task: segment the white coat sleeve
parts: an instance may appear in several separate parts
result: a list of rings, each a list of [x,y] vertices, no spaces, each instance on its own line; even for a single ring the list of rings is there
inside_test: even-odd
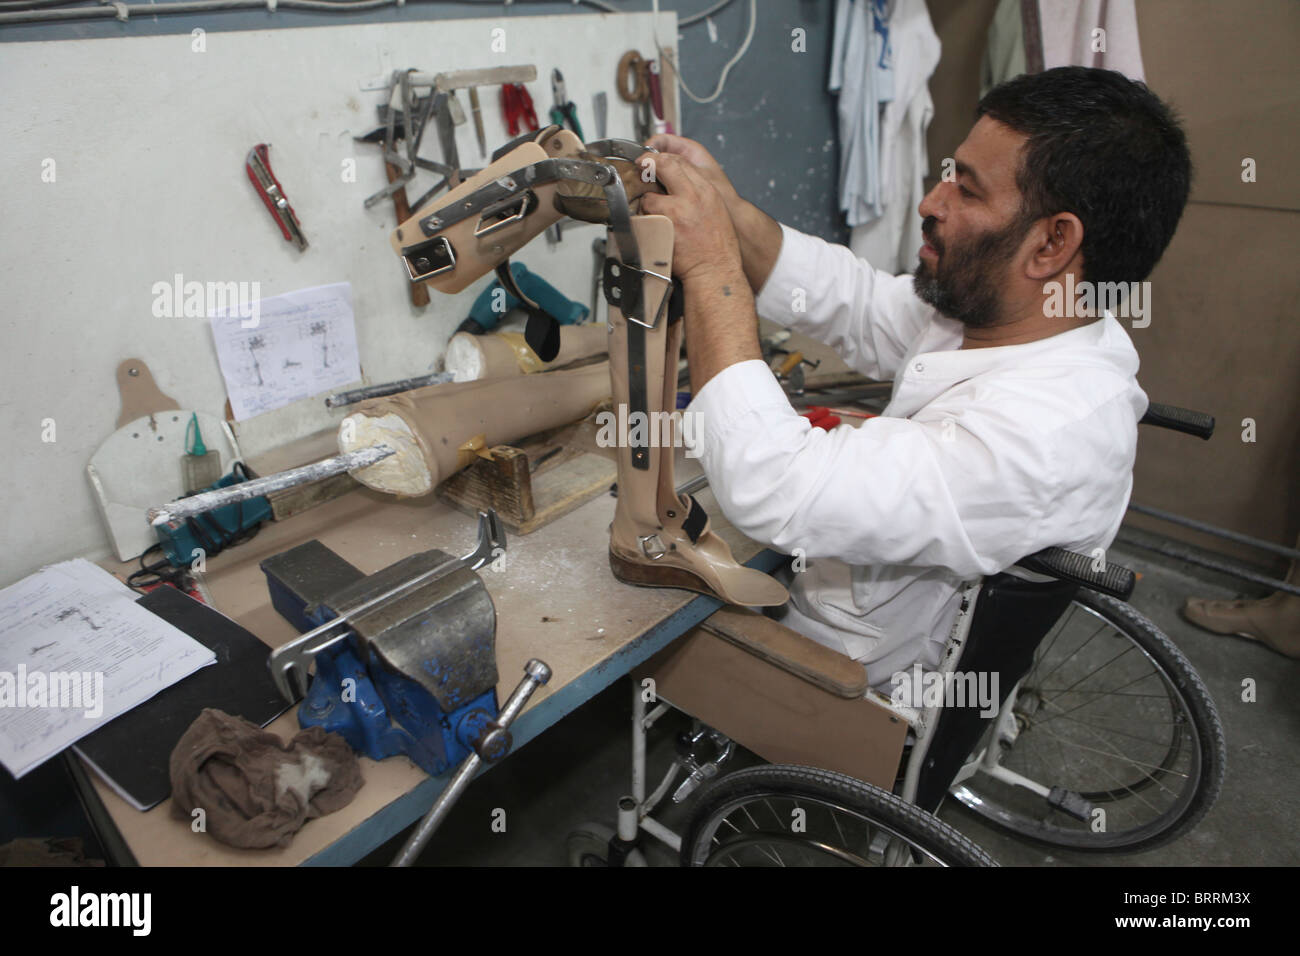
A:
[[[794,411],[769,368],[759,360],[730,365],[704,385],[687,410],[697,416],[690,448],[698,455],[723,513],[738,530],[754,540],[789,555],[799,548],[808,558],[833,557],[851,564],[940,567],[962,576],[995,573],[1041,547],[1054,531],[1046,521],[1059,485],[1058,445],[1025,428],[1010,407],[994,401],[973,409],[969,395],[931,404],[911,419],[883,417],[827,431],[816,429]]]
[[[931,321],[935,311],[914,294],[911,275],[889,276],[853,254],[849,249],[782,225],[782,247],[773,269],[756,299],[757,314],[833,347],[852,369],[875,380],[892,380],[909,346]]]

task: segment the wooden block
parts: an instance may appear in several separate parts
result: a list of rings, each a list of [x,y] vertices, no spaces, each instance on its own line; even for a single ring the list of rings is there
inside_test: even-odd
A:
[[[904,720],[873,698],[843,698],[702,628],[696,628],[646,662],[633,676],[654,679],[656,696],[719,731],[770,762],[816,767],[840,772],[891,791],[898,772],[908,726]]]
[[[492,460],[480,459],[439,485],[438,494],[444,500],[462,510],[470,513],[493,507],[508,528],[519,534],[528,534],[607,491],[616,478],[616,465],[601,456],[589,454],[555,443],[562,431],[530,440],[525,447],[502,445],[492,448]],[[544,455],[548,457],[535,472],[529,464]]]
[[[701,625],[704,629],[741,647],[758,657],[786,670],[840,697],[853,699],[863,697],[869,686],[865,667],[860,663],[818,643],[771,618],[742,607],[725,606],[713,614]]]

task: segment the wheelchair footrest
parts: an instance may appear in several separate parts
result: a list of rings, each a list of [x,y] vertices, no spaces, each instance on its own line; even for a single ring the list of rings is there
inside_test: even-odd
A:
[[[1047,798],[1048,804],[1053,807],[1082,822],[1088,822],[1092,811],[1092,804],[1078,793],[1059,787],[1052,787]]]

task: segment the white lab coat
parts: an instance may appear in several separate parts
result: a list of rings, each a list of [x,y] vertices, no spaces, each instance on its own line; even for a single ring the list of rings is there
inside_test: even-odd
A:
[[[709,380],[688,408],[698,415],[691,449],[698,454],[723,513],[743,534],[787,554],[802,550],[810,566],[791,583],[792,605],[784,623],[865,664],[872,685],[887,692],[895,672],[936,666],[956,612],[962,583],[1006,569],[1017,559],[1053,544],[1085,553],[1111,544],[1123,517],[1131,489],[1138,423],[1148,401],[1135,380],[1139,358],[1126,332],[1111,315],[1083,327],[1025,345],[961,350],[962,328],[915,297],[910,276],[892,276],[874,269],[845,248],[783,227],[783,243],[776,266],[757,299],[758,314],[830,344],[858,373],[896,383],[883,417],[825,432],[797,414],[766,364],[756,360],[734,364]]]

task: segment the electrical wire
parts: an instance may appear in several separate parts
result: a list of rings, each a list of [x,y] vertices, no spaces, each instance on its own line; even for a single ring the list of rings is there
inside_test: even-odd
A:
[[[692,91],[681,76],[672,58],[667,56],[657,34],[657,20],[659,13],[659,0],[653,0],[653,11],[655,15],[654,32],[654,39],[661,63],[671,70],[678,86],[693,102],[703,105],[715,101],[723,92],[729,72],[747,51],[754,35],[756,24],[756,0],[749,0],[749,25],[744,39],[740,47],[730,60],[723,67],[716,87],[711,95],[702,98]],[[721,4],[696,17],[705,16],[726,4]]]

